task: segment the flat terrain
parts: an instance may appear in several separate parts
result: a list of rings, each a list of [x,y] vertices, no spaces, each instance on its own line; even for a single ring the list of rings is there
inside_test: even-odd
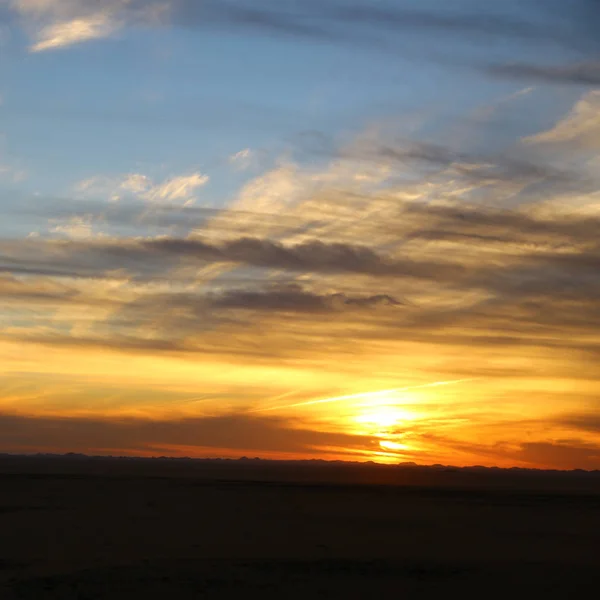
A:
[[[385,594],[387,598],[437,598],[458,593],[486,597],[595,597],[600,587],[600,478],[596,475],[523,474],[396,467],[229,462],[143,461],[0,457],[0,599],[73,599],[244,598],[369,598]]]

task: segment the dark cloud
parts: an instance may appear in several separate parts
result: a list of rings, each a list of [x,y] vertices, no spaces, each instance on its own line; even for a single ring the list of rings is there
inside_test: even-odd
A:
[[[503,3],[510,10],[500,11],[493,5],[476,2],[457,2],[422,8],[409,1],[372,3],[363,1],[341,2],[330,0],[314,0],[290,4],[265,0],[248,4],[237,1],[210,0],[205,2],[178,0],[172,5],[171,22],[186,27],[217,27],[234,30],[240,29],[327,41],[344,42],[388,50],[400,50],[407,56],[413,51],[426,58],[433,57],[431,47],[415,49],[409,45],[419,35],[436,36],[436,43],[454,39],[447,53],[436,55],[435,60],[445,60],[456,51],[456,41],[489,44],[490,40],[508,40],[518,43],[513,50],[518,57],[526,49],[555,46],[574,51],[588,58],[597,58],[600,47],[596,29],[592,24],[600,21],[600,12],[597,0],[576,0],[566,3],[559,0],[527,0],[521,3],[514,0]],[[512,63],[505,65],[495,65],[483,68],[493,75],[523,80],[585,85],[597,85],[600,77],[597,64],[577,64],[562,67]]]
[[[310,6],[313,2],[308,2],[296,5],[300,10],[290,10],[290,5],[283,7],[279,4],[263,0],[250,4],[232,0],[211,0],[200,2],[195,2],[188,0],[175,0],[170,4],[171,9],[169,14],[171,22],[182,27],[214,27],[254,29],[260,32],[320,39],[331,39],[336,37],[334,32],[329,28],[330,23],[323,22],[321,11],[302,10],[302,7]]]
[[[230,455],[268,455],[273,452],[317,458],[347,454],[349,458],[361,453],[368,457],[377,447],[377,442],[365,436],[311,430],[297,426],[288,419],[258,416],[242,413],[171,420],[156,420],[137,418],[100,418],[0,415],[0,452],[59,452],[143,454],[182,454],[190,456],[221,456],[225,448]],[[600,446],[577,440],[560,440],[524,443],[517,449],[506,443],[486,444],[463,442],[422,430],[416,434],[420,441],[491,460],[510,461],[536,468],[600,470]],[[427,456],[421,453],[420,460],[427,460]]]
[[[519,3],[512,1],[513,11],[498,11],[494,5],[483,6],[477,1],[446,3],[442,6],[418,7],[406,0],[374,3],[364,1],[309,0],[285,4],[271,0],[259,0],[251,4],[237,0],[211,0],[200,2],[189,0],[176,0],[171,4],[170,21],[186,27],[200,27],[217,26],[252,29],[260,31],[315,38],[335,39],[340,37],[359,41],[373,31],[413,35],[418,32],[465,36],[487,40],[490,36],[525,40],[530,43],[562,44],[578,48],[586,48],[595,42],[588,19],[597,12],[596,0],[576,0],[567,6],[554,0],[528,0]]]
[[[17,275],[34,276],[42,276],[64,278],[75,278],[90,279],[103,278],[106,274],[99,270],[92,268],[87,270],[83,268],[80,269],[73,266],[65,267],[64,269],[54,268],[43,261],[36,266],[25,265],[8,258],[5,256],[0,256],[0,273],[8,273]]]
[[[197,317],[211,309],[221,310],[234,309],[272,312],[327,313],[358,309],[369,309],[402,306],[401,302],[386,294],[366,295],[348,295],[344,293],[321,294],[307,290],[295,283],[284,283],[261,289],[253,289],[247,285],[246,289],[234,288],[219,292],[191,293],[145,294],[142,299],[129,303],[112,298],[95,298],[71,286],[56,282],[48,278],[38,278],[23,280],[10,275],[0,277],[0,301],[16,301],[47,306],[57,304],[99,306],[118,308],[126,305],[129,311],[186,310]]]
[[[25,304],[29,303],[44,306],[62,305],[104,306],[117,305],[117,302],[106,299],[97,299],[83,293],[72,286],[55,281],[53,277],[35,278],[33,282],[28,278],[24,280],[13,275],[0,276],[0,302],[15,301]]]
[[[213,296],[210,303],[212,307],[220,309],[230,308],[247,310],[287,312],[331,312],[359,308],[369,308],[399,306],[400,302],[388,295],[382,294],[371,296],[348,296],[342,293],[323,295],[304,290],[299,285],[289,285],[262,291],[242,290],[231,290],[223,294]]]
[[[348,42],[359,46],[396,51],[401,50],[403,54],[444,61],[457,52],[457,43],[487,44],[491,41],[504,40],[512,42],[512,51],[516,58],[533,49],[559,47],[591,59],[597,58],[600,44],[594,24],[600,21],[600,12],[597,0],[576,0],[566,3],[560,0],[507,0],[500,11],[495,5],[467,1],[420,7],[409,1],[372,3],[358,0],[351,2],[338,2],[331,0],[314,0],[288,4],[264,0],[248,4],[237,1],[210,0],[206,2],[178,0],[171,5],[170,22],[186,27],[208,27],[226,30],[255,30],[259,33],[286,35],[330,42]],[[599,80],[598,68],[592,64],[560,67],[511,63],[506,65],[493,65],[483,69],[494,75],[522,80],[585,85],[597,85]],[[438,46],[447,40],[446,51],[435,56],[431,46],[414,45],[419,35],[427,37],[435,35]]]
[[[526,242],[527,244],[544,243],[549,246],[569,244],[576,247],[587,244],[595,244],[600,234],[600,219],[592,216],[581,217],[576,215],[538,216],[527,211],[527,207],[519,210],[505,210],[492,207],[459,204],[435,205],[419,203],[408,203],[402,207],[403,217],[416,216],[415,231],[409,235],[417,237],[422,236],[432,240],[438,239],[443,240],[454,236],[459,237],[471,238],[473,245],[501,242],[513,244]],[[430,226],[425,229],[418,229],[423,222]]]
[[[149,252],[177,256],[211,262],[234,262],[262,268],[284,269],[295,272],[350,273],[384,277],[404,276],[422,279],[454,277],[463,271],[462,266],[441,260],[439,262],[389,258],[365,246],[340,243],[328,243],[317,240],[313,240],[297,244],[288,244],[257,238],[245,237],[224,242],[220,245],[215,245],[194,239],[181,239],[165,238],[142,242],[139,247]],[[107,252],[126,253],[128,249],[118,246],[106,246]]]
[[[166,353],[180,354],[192,352],[197,355],[206,354],[214,355],[223,354],[231,355],[233,352],[221,352],[215,347],[205,349],[191,346],[183,339],[148,338],[143,336],[129,336],[115,331],[109,336],[77,335],[56,331],[49,333],[26,333],[19,339],[25,343],[38,344],[50,347],[63,347],[93,349],[108,349],[126,353]],[[250,353],[241,349],[235,353],[242,356]],[[3,336],[0,331],[0,339],[14,339],[14,336]]]
[[[600,62],[587,62],[561,66],[525,64],[519,63],[493,66],[489,68],[490,73],[494,75],[516,79],[521,79],[527,81],[538,81],[542,83],[559,84],[571,84],[587,86],[600,86]]]
[[[209,454],[212,448],[215,454],[223,448],[242,454],[251,451],[257,454],[271,451],[296,453],[317,456],[328,452],[333,446],[341,454],[353,449],[368,451],[373,445],[367,438],[345,434],[314,431],[293,427],[289,420],[259,417],[241,413],[221,416],[172,420],[115,419],[28,417],[0,414],[0,451],[14,452],[27,447],[49,452],[54,450],[80,452],[91,452],[95,449],[117,448],[132,453],[144,454],[153,448],[184,446],[186,453],[193,453],[196,447],[199,454]]]
[[[0,254],[0,272],[59,273],[68,273],[69,265],[74,276],[102,276],[116,269],[123,268],[142,276],[160,273],[174,265],[174,259],[203,263],[237,263],[253,267],[273,269],[284,269],[292,272],[351,273],[378,277],[409,277],[421,279],[446,279],[458,277],[464,270],[461,266],[444,260],[430,261],[388,258],[365,246],[339,243],[327,243],[315,240],[297,244],[285,244],[271,240],[248,237],[239,238],[216,244],[203,241],[199,239],[162,237],[146,240],[93,241],[89,242],[61,241],[27,241],[22,244],[5,242],[5,246],[13,252],[19,252],[19,246],[29,257],[23,258]]]
[[[560,469],[577,469],[595,470],[600,469],[600,445],[593,445],[574,440],[565,440],[565,441],[529,443],[521,444],[521,450],[516,454],[519,459],[532,463],[536,466],[549,467]]]
[[[557,420],[557,425],[578,429],[578,430],[600,435],[600,411],[577,414],[566,415]]]
[[[373,156],[376,160],[387,160],[391,159],[401,162],[411,162],[430,165],[441,168],[452,168],[468,179],[480,181],[502,179],[511,181],[525,179],[548,179],[558,182],[572,180],[574,175],[549,166],[532,163],[507,156],[498,156],[472,155],[451,148],[424,142],[413,142],[395,147],[381,145],[372,148]],[[578,173],[577,180],[581,179]]]
[[[585,277],[585,272],[589,272],[594,281],[597,281],[597,276],[600,271],[600,248],[594,248],[589,250],[581,251],[577,253],[560,252],[556,251],[536,254],[532,256],[533,260],[540,263],[547,268],[564,270],[574,275],[578,272],[582,272]]]
[[[425,432],[420,435],[423,440],[431,441],[440,446],[494,460],[509,461],[529,468],[569,470],[577,469],[594,470],[600,469],[600,444],[588,444],[581,440],[554,440],[522,443],[515,449],[512,443],[500,442],[489,444],[459,441],[436,433]],[[534,428],[539,427],[541,422],[523,422]]]

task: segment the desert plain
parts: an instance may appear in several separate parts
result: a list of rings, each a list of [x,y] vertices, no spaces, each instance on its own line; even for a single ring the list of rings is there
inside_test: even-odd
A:
[[[86,600],[227,598],[393,598],[486,597],[593,598],[600,586],[600,473],[569,473],[508,470],[305,462],[291,463],[249,460],[208,461],[37,456],[0,458],[0,596],[1,600],[34,599]]]

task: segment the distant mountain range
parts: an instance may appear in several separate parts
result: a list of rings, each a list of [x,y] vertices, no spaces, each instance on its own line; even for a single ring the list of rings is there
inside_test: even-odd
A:
[[[419,465],[413,462],[405,462],[394,464],[384,464],[371,461],[366,462],[316,459],[294,460],[285,460],[263,459],[258,457],[222,458],[203,458],[159,456],[153,457],[91,455],[70,452],[65,454],[46,453],[22,454],[0,453],[0,459],[21,459],[25,460],[38,459],[50,459],[74,461],[120,461],[149,463],[156,462],[170,462],[200,464],[229,463],[234,464],[259,465],[264,467],[282,465],[332,467],[374,468],[383,470],[406,469],[425,471],[496,473],[520,473],[534,475],[538,474],[569,475],[600,476],[600,470],[587,471],[582,469],[568,470],[551,470],[517,467],[503,468],[495,466],[488,467],[479,465],[460,467],[449,465],[436,464],[430,465]]]

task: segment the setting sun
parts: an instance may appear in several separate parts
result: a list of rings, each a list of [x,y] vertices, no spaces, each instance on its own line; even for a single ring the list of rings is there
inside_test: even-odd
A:
[[[367,411],[355,417],[356,422],[363,425],[369,425],[378,428],[389,428],[407,421],[414,421],[417,417],[415,414],[407,410],[393,406],[380,406]]]
[[[411,446],[404,444],[396,442],[388,441],[379,441],[379,445],[382,449],[392,451],[402,451],[411,450]]]

